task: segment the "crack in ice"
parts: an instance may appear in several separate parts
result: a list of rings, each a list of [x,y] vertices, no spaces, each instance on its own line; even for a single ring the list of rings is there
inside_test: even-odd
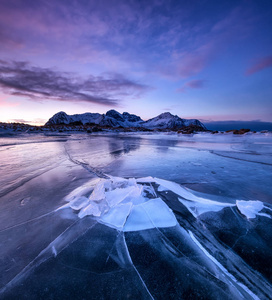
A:
[[[209,259],[215,263],[215,265],[219,267],[231,280],[235,282],[249,295],[255,300],[260,300],[260,298],[256,295],[247,287],[243,284],[237,281],[237,279],[222,265],[210,254],[196,238],[193,233],[189,230],[188,232],[191,238],[194,242],[203,252]]]
[[[148,294],[152,300],[156,300],[154,298],[147,287],[143,279],[137,269],[133,263],[133,262],[130,255],[126,242],[124,235],[123,236],[124,244],[129,260],[131,263],[131,264],[136,272],[138,276],[146,290]]]

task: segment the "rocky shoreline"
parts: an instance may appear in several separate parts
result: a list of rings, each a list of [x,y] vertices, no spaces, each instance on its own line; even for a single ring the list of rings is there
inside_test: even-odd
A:
[[[182,128],[173,129],[163,128],[153,128],[153,129],[142,127],[124,127],[120,126],[116,127],[106,126],[102,126],[94,124],[72,124],[66,125],[68,124],[47,125],[37,126],[21,123],[8,123],[0,122],[0,131],[3,133],[33,133],[52,132],[56,132],[60,133],[65,132],[83,132],[87,133],[108,132],[175,132],[179,134],[193,134],[201,132],[209,132],[212,134],[231,133],[241,135],[248,133],[256,133],[256,131],[252,131],[249,129],[236,129],[225,131],[214,131],[203,129],[202,127],[194,125],[185,126]],[[262,133],[268,132],[269,131],[263,130]]]

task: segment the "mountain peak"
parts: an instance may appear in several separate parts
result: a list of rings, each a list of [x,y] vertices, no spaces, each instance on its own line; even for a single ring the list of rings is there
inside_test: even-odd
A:
[[[121,121],[123,122],[124,120],[123,115],[116,111],[117,110],[111,109],[113,110],[109,110],[106,114],[107,117],[110,117],[115,119],[116,120]]]
[[[164,119],[169,118],[176,117],[169,112],[165,112],[156,117]]]
[[[125,112],[122,114],[117,111],[113,109],[106,112],[108,113],[102,115],[98,113],[86,113],[82,114],[68,115],[62,111],[54,115],[45,125],[72,124],[96,124],[100,126],[117,127],[134,127],[138,128],[143,127],[149,129],[170,129],[178,130],[187,126],[194,126],[200,129],[206,129],[204,125],[199,121],[194,119],[190,120],[182,119],[176,115],[173,115],[169,112],[165,112],[156,117],[153,118],[146,121],[143,121],[139,116]]]

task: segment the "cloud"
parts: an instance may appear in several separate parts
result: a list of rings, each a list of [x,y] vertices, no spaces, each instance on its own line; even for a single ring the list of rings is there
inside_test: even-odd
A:
[[[245,35],[250,33],[252,21],[250,12],[245,4],[227,3],[220,1],[197,1],[193,3],[189,1],[169,1],[165,0],[135,1],[112,1],[108,0],[94,1],[68,1],[56,0],[52,2],[44,0],[35,1],[27,0],[1,0],[0,5],[0,41],[4,42],[2,48],[17,51],[22,59],[29,60],[40,55],[57,63],[67,59],[72,67],[73,63],[82,64],[89,64],[102,70],[118,70],[123,73],[134,74],[153,74],[177,80],[196,75],[204,69],[235,41],[243,39]]]
[[[205,84],[206,81],[204,80],[193,80],[186,82],[181,88],[177,89],[177,92],[179,92],[183,93],[187,91],[189,89],[200,89],[204,88]]]
[[[267,68],[272,67],[272,56],[268,56],[260,59],[256,62],[249,68],[247,69],[246,74],[247,75],[251,75],[260,71]]]
[[[5,92],[12,95],[23,96],[33,100],[45,100],[47,99],[61,101],[82,101],[106,105],[116,106],[120,100],[126,96],[132,98],[139,97],[142,93],[147,91],[150,87],[130,80],[119,74],[113,73],[105,74],[102,76],[95,76],[91,75],[87,78],[79,77],[72,73],[62,72],[47,68],[35,67],[26,62],[18,62],[14,61],[9,63],[0,60],[0,88]]]
[[[8,122],[17,123],[25,123],[26,124],[32,122],[24,119],[9,119]]]
[[[46,121],[46,119],[36,118],[35,119],[31,121],[23,119],[9,119],[8,122],[15,123],[21,123],[35,125],[43,125]]]

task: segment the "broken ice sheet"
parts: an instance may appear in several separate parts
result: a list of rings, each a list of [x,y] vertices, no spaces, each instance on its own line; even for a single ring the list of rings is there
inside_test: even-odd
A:
[[[267,280],[253,271],[240,257],[218,241],[203,225],[205,220],[201,223],[193,220],[201,217],[237,207],[234,200],[232,203],[211,201],[208,195],[193,192],[173,182],[150,177],[137,179],[129,179],[112,177],[108,179],[98,179],[95,184],[91,181],[81,189],[71,192],[67,204],[56,210],[56,213],[70,211],[79,220],[53,241],[20,273],[1,291],[7,300],[17,295],[26,295],[28,299],[40,297],[62,297],[66,295],[75,299],[81,299],[91,296],[95,299],[108,298],[122,298],[124,294],[133,299],[147,299],[187,297],[202,297],[212,299],[254,299],[263,298],[272,293],[271,286]],[[193,218],[191,214],[193,205],[197,206],[198,212]],[[238,215],[245,222],[249,222],[244,217]]]
[[[82,218],[88,215],[96,217],[99,222],[104,223],[111,227],[126,231],[131,231],[142,230],[157,227],[168,227],[175,226],[177,223],[175,216],[169,207],[159,198],[155,198],[156,194],[150,182],[148,187],[140,184],[133,178],[128,179],[113,177],[109,179],[100,179],[97,183],[89,197],[89,199],[83,196],[78,197],[73,193],[73,200],[70,201],[68,205],[61,207],[66,209],[69,205],[73,210],[80,210],[78,216]],[[149,198],[146,193],[149,193],[153,198]],[[79,190],[80,196],[82,191]]]

